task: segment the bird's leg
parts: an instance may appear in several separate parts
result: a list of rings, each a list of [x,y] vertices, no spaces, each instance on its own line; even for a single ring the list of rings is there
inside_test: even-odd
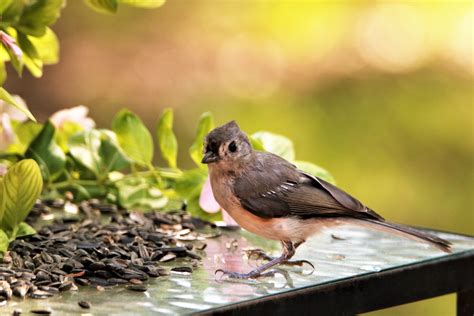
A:
[[[291,241],[282,241],[283,247],[283,252],[281,256],[273,259],[266,263],[247,273],[240,273],[219,269],[215,271],[215,274],[221,272],[222,276],[226,275],[230,278],[243,279],[256,278],[260,276],[271,276],[275,274],[275,271],[263,272],[274,266],[288,261],[295,253],[295,247]]]
[[[267,254],[261,249],[256,248],[258,249],[251,249],[247,250],[247,254],[249,259],[255,256],[257,260],[264,260],[271,261],[276,258],[270,256]],[[281,263],[279,263],[283,265],[294,266],[304,266],[302,265],[307,264],[313,268],[314,270],[314,267],[312,263],[306,260],[302,260],[290,261],[289,260]],[[294,249],[296,250],[298,246],[300,246],[305,241],[301,241],[293,244]]]
[[[293,244],[293,245],[295,249],[296,250],[299,246],[305,242],[305,240],[301,241],[300,241]]]

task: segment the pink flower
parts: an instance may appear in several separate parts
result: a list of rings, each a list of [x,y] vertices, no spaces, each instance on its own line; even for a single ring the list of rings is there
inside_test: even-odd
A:
[[[15,56],[19,59],[22,59],[23,55],[23,53],[19,46],[16,44],[16,40],[12,37],[6,33],[2,31],[0,31],[0,42],[6,47],[12,51]]]
[[[208,176],[202,188],[200,196],[199,203],[200,207],[205,211],[209,213],[216,213],[221,209],[224,221],[227,226],[239,226],[228,213],[223,209],[221,207],[215,199],[212,190],[209,176]]]
[[[86,106],[80,105],[75,107],[58,111],[53,114],[50,118],[51,121],[56,128],[60,129],[66,122],[70,122],[75,123],[81,126],[86,130],[91,129],[95,126],[95,122],[91,118],[87,117],[89,110]]]
[[[0,150],[5,150],[10,144],[14,142],[15,137],[11,123],[10,118],[7,113],[1,113],[0,116]]]
[[[9,145],[15,141],[15,136],[13,128],[11,122],[14,121],[22,122],[27,120],[27,116],[21,111],[7,103],[1,100],[0,101],[0,150],[4,150],[8,148]],[[17,103],[21,104],[26,108],[27,108],[26,104],[20,97],[15,95],[13,97]]]

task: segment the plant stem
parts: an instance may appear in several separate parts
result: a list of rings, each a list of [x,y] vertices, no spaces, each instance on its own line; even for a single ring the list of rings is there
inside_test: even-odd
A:
[[[160,185],[162,184],[161,177],[162,176],[158,173],[156,171],[155,167],[151,164],[149,164],[148,167],[149,171],[150,171],[152,176],[155,178],[156,182]]]
[[[73,184],[86,185],[102,185],[98,182],[100,181],[92,180],[70,180],[66,181],[54,183],[49,184],[49,187],[55,189],[61,188],[73,185]]]
[[[141,171],[136,171],[132,173],[124,175],[124,177],[118,180],[112,182],[116,182],[126,178],[134,177],[138,176],[142,176],[144,177],[152,175],[156,175],[160,176],[164,178],[173,179],[177,179],[182,176],[182,171],[178,169],[175,170],[162,168],[154,168],[153,170]]]
[[[140,176],[143,177],[149,176],[153,176],[161,177],[171,179],[177,179],[182,176],[182,171],[178,169],[174,169],[158,168],[153,167],[153,169],[145,171],[136,171],[132,173],[126,175],[122,178],[111,182],[114,183],[123,179]],[[70,180],[60,182],[52,183],[48,183],[48,188],[53,189],[58,189],[74,185],[104,186],[104,181],[98,180],[80,180],[68,179]]]

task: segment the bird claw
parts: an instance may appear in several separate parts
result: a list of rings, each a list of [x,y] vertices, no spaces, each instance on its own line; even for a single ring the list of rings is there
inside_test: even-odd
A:
[[[222,269],[218,269],[215,271],[215,275],[216,277],[219,273],[223,273],[218,278],[217,280],[223,280],[223,277],[226,276],[230,279],[248,279],[257,277],[257,274],[255,277],[251,275],[251,271],[250,273],[240,273],[231,271],[227,271]]]
[[[310,261],[306,260],[298,260],[294,261],[289,261],[285,263],[282,264],[284,264],[292,266],[294,265],[302,267],[306,264],[312,269],[309,272],[305,273],[302,274],[306,275],[310,275],[315,271],[315,267]]]
[[[296,260],[294,261],[289,261],[281,263],[282,265],[293,266],[297,266],[302,267],[306,264],[311,267],[312,271],[310,274],[315,270],[315,267],[310,261],[306,260]]]
[[[270,261],[274,259],[274,258],[265,253],[263,249],[257,248],[253,248],[255,249],[249,249],[245,250],[249,260],[253,260],[252,259],[257,261],[264,260]],[[280,265],[291,266],[296,266],[303,267],[306,263],[311,269],[310,273],[305,273],[305,275],[309,275],[313,273],[315,271],[315,267],[310,261],[306,260],[296,260],[294,261],[289,261],[281,262]]]

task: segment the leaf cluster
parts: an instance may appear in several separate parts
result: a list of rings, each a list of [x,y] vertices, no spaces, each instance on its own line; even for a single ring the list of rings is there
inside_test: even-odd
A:
[[[165,3],[165,0],[84,0],[86,4],[96,11],[102,13],[111,14],[116,13],[120,4],[143,8],[157,8],[161,6]]]
[[[0,0],[0,99],[14,106],[24,112],[31,120],[35,121],[34,117],[28,109],[18,102],[2,87],[7,77],[5,64],[9,61],[21,78],[25,66],[34,77],[41,77],[43,73],[43,66],[57,63],[59,58],[59,45],[57,37],[50,27],[59,17],[62,9],[66,4],[66,0]],[[103,13],[116,13],[119,3],[131,6],[146,8],[156,8],[164,4],[165,0],[84,0],[85,3],[96,11]]]
[[[56,36],[50,27],[58,18],[61,10],[65,4],[65,0],[33,0],[29,1],[17,0],[2,0],[0,3],[0,37],[1,41],[0,48],[0,99],[15,106],[26,113],[30,119],[35,119],[28,109],[17,103],[5,89],[1,88],[7,76],[5,65],[6,62],[10,62],[20,77],[22,76],[23,70],[26,67],[31,74],[36,77],[41,77],[44,64],[45,65],[57,63],[58,59],[59,47],[58,41]]]
[[[111,129],[85,129],[76,123],[68,122],[57,129],[49,120],[44,124],[29,121],[23,123],[15,122],[14,129],[16,140],[1,156],[4,160],[15,161],[27,158],[35,160],[38,164],[45,186],[44,195],[51,197],[63,195],[67,191],[72,192],[77,201],[93,198],[105,199],[122,207],[143,210],[161,209],[170,205],[169,200],[180,200],[179,196],[175,193],[174,186],[183,173],[177,166],[178,143],[173,130],[173,112],[167,108],[157,121],[155,134],[161,154],[168,166],[160,169],[153,164],[155,143],[152,134],[137,115],[125,109],[115,115],[111,124]],[[207,122],[213,118],[207,113],[201,120],[200,125],[207,125],[207,130],[199,129],[198,138],[191,147],[190,153],[200,165],[200,155],[202,144],[202,139],[212,126]]]
[[[5,253],[8,248],[9,242],[19,237],[34,234],[35,230],[24,221],[41,192],[43,184],[40,170],[38,165],[33,159],[25,159],[16,163],[10,168],[3,178],[0,176],[0,253]]]
[[[123,109],[115,115],[111,123],[111,129],[93,129],[85,130],[79,125],[69,121],[58,129],[49,121],[42,125],[31,121],[13,125],[17,140],[4,153],[0,153],[0,158],[12,162],[24,159],[32,159],[37,162],[44,182],[44,190],[43,195],[48,197],[61,196],[67,191],[71,191],[77,201],[93,198],[105,199],[122,207],[130,209],[152,210],[177,208],[184,200],[191,214],[210,220],[220,220],[221,214],[209,214],[200,209],[199,202],[202,187],[207,177],[207,167],[201,163],[205,135],[214,128],[214,120],[212,114],[208,112],[202,114],[198,122],[194,139],[188,151],[197,168],[183,171],[177,167],[178,142],[173,130],[173,113],[171,109],[165,109],[159,118],[153,133],[148,129],[137,115],[127,109]],[[292,162],[303,170],[331,182],[335,181],[327,171],[312,163],[295,160],[295,154],[292,141],[283,136],[263,131],[249,135],[254,149],[272,152]],[[168,166],[159,167],[154,162],[155,146]]]

